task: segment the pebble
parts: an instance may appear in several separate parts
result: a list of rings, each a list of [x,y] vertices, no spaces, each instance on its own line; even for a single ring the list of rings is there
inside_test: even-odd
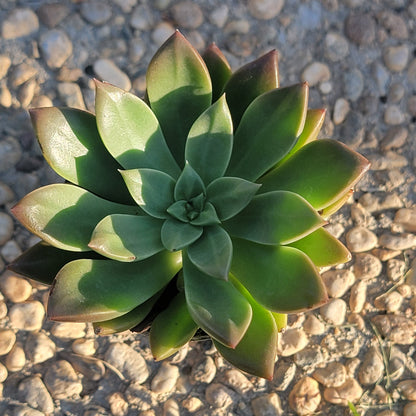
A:
[[[339,124],[343,123],[348,114],[350,110],[350,105],[348,101],[346,99],[342,98],[338,98],[335,103],[334,108],[333,117],[333,121],[335,125],[339,125]]]
[[[356,380],[352,378],[345,381],[341,386],[337,387],[332,387],[324,389],[324,396],[325,400],[331,403],[335,404],[339,404],[344,406],[348,406],[348,402],[356,403],[359,400],[363,392],[362,388]]]
[[[108,21],[111,18],[112,14],[111,6],[106,3],[97,0],[90,1],[82,2],[81,5],[80,12],[83,18],[90,23],[96,26],[102,25]]]
[[[126,401],[122,393],[118,392],[115,392],[106,397],[109,404],[110,409],[113,416],[126,416],[128,411],[129,404]]]
[[[151,34],[151,38],[157,47],[161,46],[175,31],[175,29],[170,23],[166,22],[159,22],[154,29]]]
[[[152,28],[154,24],[154,20],[153,15],[149,8],[145,5],[138,5],[134,10],[130,18],[130,26],[135,29],[143,31],[148,30]]]
[[[220,383],[213,383],[206,387],[205,393],[205,397],[208,403],[216,408],[225,408],[229,407],[233,403],[233,399],[234,395],[232,391]]]
[[[248,0],[248,9],[252,16],[258,19],[263,20],[269,20],[275,17],[279,14],[282,9],[284,5],[284,0]]]
[[[0,356],[2,356],[9,353],[15,344],[16,340],[16,336],[14,332],[12,330],[8,329],[1,329],[0,332]]]
[[[227,21],[229,13],[229,9],[227,5],[226,4],[222,4],[213,10],[209,16],[210,22],[217,27],[220,28],[224,27]]]
[[[416,86],[416,58],[412,60],[412,61],[409,65],[407,72],[408,79],[410,84],[414,87]]]
[[[34,96],[35,93],[38,88],[38,84],[37,84],[36,80],[31,80],[27,82],[20,88],[20,89],[18,93],[18,99],[22,108],[27,109],[30,105]]]
[[[86,108],[81,90],[78,84],[70,82],[61,82],[63,83],[58,83],[57,88],[58,93],[61,100],[65,106],[82,110],[85,110]]]
[[[368,14],[350,14],[346,20],[345,25],[345,32],[348,38],[352,41],[358,45],[370,45],[374,42],[375,38],[376,30],[376,25],[374,20],[372,16]]]
[[[365,327],[365,323],[363,318],[360,314],[356,313],[351,313],[348,315],[347,322],[350,324],[356,327],[359,331],[363,331]]]
[[[85,336],[86,324],[84,323],[70,322],[57,322],[53,324],[51,330],[51,334],[57,338],[66,339],[74,339],[81,338]]]
[[[108,59],[102,58],[94,62],[93,67],[95,73],[100,80],[108,82],[124,90],[129,91],[131,88],[131,82],[128,76],[116,66],[114,62]]]
[[[6,55],[0,55],[0,79],[4,78],[6,76],[11,65],[11,59]]]
[[[416,117],[416,95],[412,95],[408,100],[408,111],[412,117]]]
[[[365,136],[364,122],[364,118],[359,112],[355,111],[350,111],[347,115],[342,126],[341,135],[342,133],[342,141],[349,146],[354,149],[358,148],[363,141]]]
[[[1,275],[0,282],[0,288],[3,294],[11,301],[15,303],[22,302],[28,299],[32,293],[32,287],[30,283],[25,279],[17,275],[11,271],[6,271]]]
[[[296,365],[292,362],[288,362],[282,361],[284,362],[278,362],[274,375],[273,382],[274,386],[277,391],[286,391],[288,387],[293,380],[295,376],[296,372]]]
[[[153,407],[157,405],[157,402],[153,394],[147,388],[142,386],[140,382],[136,381],[130,383],[125,393],[126,397],[128,403],[132,404],[138,407],[139,410],[144,411],[149,410]],[[142,413],[139,414],[142,415]]]
[[[347,371],[344,365],[340,363],[336,362],[331,362],[326,367],[315,370],[312,375],[318,382],[326,387],[338,387],[342,385],[345,381],[347,376]]]
[[[366,281],[359,281],[352,287],[349,300],[349,306],[352,313],[360,313],[363,309],[366,301],[367,291],[367,286]]]
[[[371,163],[371,168],[373,171],[380,170],[391,170],[395,168],[400,168],[406,166],[408,162],[407,161],[406,157],[398,154],[391,151],[389,151],[384,155],[369,155],[368,158]],[[398,205],[394,206],[387,206],[387,204],[379,205],[378,210],[390,209],[395,207],[399,207]],[[390,195],[389,200],[386,199],[387,202],[393,202],[393,198],[398,198],[394,195]],[[400,208],[402,205],[400,202]]]
[[[52,398],[42,380],[39,376],[31,376],[24,379],[19,383],[18,388],[18,397],[21,402],[25,403],[34,408],[46,413],[52,413],[54,410],[54,404]]]
[[[6,262],[10,263],[16,259],[21,253],[22,255],[22,251],[21,249],[15,240],[11,240],[6,243],[5,243],[1,249],[1,255]]]
[[[83,338],[79,339],[77,339],[72,343],[71,348],[74,353],[85,356],[90,356],[94,355],[98,346],[98,344],[97,340],[88,338],[89,339]]]
[[[36,300],[31,301],[27,301],[23,303],[19,303],[14,305],[10,308],[9,314],[10,322],[13,327],[17,329],[28,331],[35,331],[41,329],[45,314],[45,311],[42,303]]]
[[[299,415],[308,415],[315,412],[319,405],[321,401],[321,396],[318,382],[310,377],[306,376],[299,380],[294,386],[291,391],[289,395],[289,404],[292,409]]]
[[[174,399],[171,398],[166,401],[163,406],[163,416],[180,416],[180,411],[179,407],[177,403]]]
[[[8,373],[7,369],[4,364],[3,365],[0,361],[0,383],[2,383],[7,379]],[[1,392],[0,390],[0,398],[2,397]]]
[[[60,353],[61,357],[68,361],[77,372],[83,374],[87,379],[95,381],[100,380],[104,376],[105,372],[105,367],[102,361],[96,358],[72,354],[64,351]]]
[[[397,387],[401,392],[405,399],[409,400],[416,401],[416,380],[414,379],[408,379],[410,380],[405,380],[398,383]]]
[[[226,385],[231,388],[242,396],[248,393],[253,387],[253,385],[247,378],[243,373],[236,369],[232,369],[227,371],[224,375],[223,380]]]
[[[403,410],[403,416],[414,416],[416,413],[416,402],[411,402],[406,404]]]
[[[38,364],[46,361],[54,356],[56,351],[56,346],[54,342],[45,334],[41,332],[36,333],[30,333],[26,340],[25,347],[25,351],[27,356],[33,364]]]
[[[53,105],[53,104],[52,100],[48,97],[44,95],[42,95],[34,97],[31,104],[32,104],[33,108],[46,107],[52,107]]]
[[[328,303],[320,308],[320,315],[328,322],[333,325],[341,325],[344,323],[345,319],[347,306],[345,301],[342,299],[331,299]]]
[[[181,404],[184,409],[188,410],[188,412],[193,413],[194,413],[199,410],[204,406],[204,404],[199,398],[195,397],[188,397],[183,400]]]
[[[11,75],[11,83],[14,88],[20,86],[37,75],[39,70],[34,66],[33,62],[24,62],[14,68]]]
[[[358,376],[360,383],[366,386],[377,383],[383,376],[384,372],[384,365],[382,357],[378,349],[374,347],[371,347],[366,354],[358,372]]]
[[[416,232],[416,208],[402,208],[397,211],[394,218],[394,223],[397,224],[401,225],[406,232]]]
[[[326,349],[318,345],[312,345],[306,347],[302,350],[298,352],[294,355],[294,361],[298,367],[303,369],[308,372],[311,369],[315,368],[323,363],[328,357]]]
[[[191,372],[190,379],[193,384],[202,383],[210,383],[214,378],[216,374],[216,366],[213,359],[209,356],[206,356],[198,363],[193,367]]]
[[[22,150],[19,142],[14,138],[7,135],[4,139],[0,140],[0,173],[6,172],[15,166],[20,159],[22,155]]]
[[[52,363],[47,369],[44,377],[44,381],[49,391],[54,399],[66,399],[71,398],[80,394],[82,390],[82,384],[77,375],[74,369],[68,361],[64,360],[59,360]]]
[[[357,253],[354,257],[354,273],[357,278],[361,280],[368,280],[379,276],[382,270],[382,264],[379,258],[378,258],[372,254],[368,253]]]
[[[278,342],[277,351],[278,355],[285,357],[293,355],[298,352],[305,348],[309,341],[307,335],[302,329],[290,328],[282,333],[278,333]]]
[[[327,65],[321,62],[313,62],[306,67],[302,73],[301,77],[302,81],[306,81],[311,87],[316,85],[321,82],[328,81],[331,77],[330,69]]]
[[[364,77],[361,71],[356,68],[347,71],[343,73],[343,79],[344,93],[347,99],[355,102],[360,98],[364,89]]]
[[[281,402],[279,396],[275,393],[270,393],[256,398],[251,401],[251,406],[253,410],[254,416],[280,416],[284,414],[281,406]]]
[[[401,351],[397,347],[393,346],[389,349],[389,368],[390,378],[393,380],[399,380],[404,372],[408,361],[408,357]]]
[[[179,376],[179,370],[177,366],[164,362],[160,367],[158,371],[152,380],[151,384],[151,388],[153,392],[158,393],[167,393],[173,390],[176,384],[177,380]]]
[[[38,31],[39,27],[39,23],[38,18],[32,10],[28,8],[15,8],[7,17],[3,22],[2,27],[2,37],[5,39],[14,39],[30,35]]]
[[[5,359],[5,364],[9,372],[17,372],[21,370],[22,370],[26,363],[26,358],[25,353],[20,343],[15,343],[14,345],[8,354]]]
[[[324,333],[325,331],[325,324],[313,314],[311,314],[307,316],[303,325],[303,328],[306,333],[310,335],[320,335]]]
[[[385,63],[388,69],[393,72],[400,72],[404,70],[408,63],[410,54],[409,49],[407,45],[402,45],[398,46],[392,46],[388,47],[384,50],[383,57]]]
[[[354,227],[347,232],[346,237],[346,243],[349,250],[355,253],[360,252],[368,251],[376,247],[377,243],[377,237],[375,233],[363,227]]]
[[[378,20],[384,27],[388,32],[391,37],[402,40],[407,39],[409,35],[406,22],[401,16],[397,14],[387,10],[380,12],[377,16]]]
[[[329,295],[334,298],[338,298],[342,297],[355,282],[355,276],[350,270],[346,269],[339,269],[337,270],[331,270],[324,272],[321,276],[323,280]]]
[[[385,233],[380,236],[378,241],[380,246],[393,250],[405,250],[416,246],[416,235],[408,233],[398,234]]]
[[[382,140],[381,145],[384,150],[389,150],[393,148],[400,148],[405,144],[408,137],[409,132],[405,127],[399,126],[390,127],[385,135]],[[416,226],[415,229],[416,231]]]
[[[391,105],[386,108],[384,115],[384,120],[387,125],[397,125],[402,124],[405,120],[405,116],[399,106],[395,105]]]
[[[328,58],[333,62],[337,62],[343,59],[348,55],[349,51],[348,41],[340,34],[336,32],[329,32],[325,37],[325,53]]]
[[[14,223],[12,218],[8,214],[1,212],[0,213],[0,246],[5,244],[13,235],[14,229]]]
[[[144,54],[146,49],[146,47],[143,41],[139,38],[134,38],[130,40],[129,49],[129,58],[131,62],[136,63],[140,61]]]
[[[385,310],[388,312],[394,312],[399,311],[401,306],[403,302],[403,297],[400,293],[396,291],[392,291],[387,294],[382,295],[378,297],[374,300],[374,305],[377,309],[381,310]]]
[[[42,23],[46,25],[50,29],[55,27],[60,23],[70,14],[70,10],[67,5],[59,3],[53,3],[51,4],[44,4],[40,6],[37,10],[37,14],[39,17]]]
[[[204,17],[199,5],[191,1],[181,1],[175,4],[172,8],[173,17],[178,25],[186,29],[195,29],[199,27],[203,22]]]
[[[399,103],[405,95],[406,91],[403,85],[399,83],[396,82],[391,85],[388,94],[388,101],[390,102]]]
[[[6,317],[8,311],[6,303],[2,300],[0,300],[0,319],[2,319]],[[1,269],[1,264],[0,267]]]
[[[13,102],[13,98],[10,91],[5,84],[0,88],[0,105],[5,108],[10,108]]]
[[[105,354],[105,360],[118,369],[126,379],[131,380],[140,384],[147,380],[149,373],[146,362],[140,353],[127,345],[122,343],[111,343]]]
[[[61,68],[63,65],[71,55],[73,50],[72,42],[71,41],[66,34],[66,33],[61,30],[57,29],[53,29],[46,32],[40,37],[39,44],[43,57],[47,65],[52,69]]]
[[[415,321],[404,316],[398,315],[376,315],[371,319],[374,324],[377,328],[381,335],[389,340],[394,343],[401,345],[412,345],[415,341],[416,325]]]

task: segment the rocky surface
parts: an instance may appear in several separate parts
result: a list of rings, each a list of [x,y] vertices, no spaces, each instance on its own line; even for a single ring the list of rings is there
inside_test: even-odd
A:
[[[24,1],[0,0],[0,415],[113,415],[117,416],[230,415],[305,415],[315,411],[327,415],[349,415],[348,402],[354,402],[360,415],[381,416],[415,415],[416,409],[415,315],[416,307],[415,247],[416,243],[416,65],[415,50],[416,28],[416,0],[327,0],[317,1],[251,0],[247,1],[101,0]],[[355,195],[344,208],[331,219],[328,229],[350,247],[353,259],[348,264],[323,272],[331,301],[325,307],[289,318],[289,328],[279,338],[279,351],[274,380],[269,382],[244,374],[228,365],[208,342],[192,343],[162,364],[152,360],[147,337],[126,333],[109,337],[96,337],[88,324],[56,324],[45,319],[44,301],[48,288],[4,270],[7,264],[37,240],[13,220],[9,209],[24,195],[41,185],[61,181],[43,161],[26,110],[35,106],[66,105],[94,110],[93,76],[111,82],[139,95],[144,95],[146,66],[156,49],[177,27],[201,50],[214,40],[224,52],[234,68],[274,48],[278,48],[281,86],[306,80],[311,84],[310,106],[328,108],[322,135],[337,138],[361,152],[372,161],[372,169],[357,186]]]

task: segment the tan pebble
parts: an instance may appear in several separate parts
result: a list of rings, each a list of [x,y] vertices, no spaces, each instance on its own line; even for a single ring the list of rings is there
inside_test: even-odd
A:
[[[382,270],[382,264],[380,260],[372,254],[366,253],[357,253],[354,257],[355,262],[354,263],[354,273],[357,278],[364,280],[370,279],[379,276]]]
[[[355,227],[348,231],[346,235],[346,239],[347,247],[353,252],[362,252],[370,250],[374,248],[377,244],[377,236],[371,231],[363,227]]]
[[[230,387],[241,395],[243,395],[253,388],[253,385],[244,374],[240,370],[232,369],[227,371],[224,375],[224,384]]]
[[[195,29],[199,27],[203,22],[204,16],[199,5],[191,1],[181,1],[173,6],[172,10],[173,16],[178,25],[183,27],[187,29]]]
[[[10,309],[9,315],[11,324],[14,328],[22,330],[31,331],[39,330],[42,326],[44,318],[45,312],[43,305],[38,301],[26,301],[26,302],[13,305]]]
[[[331,324],[336,325],[341,325],[344,323],[345,319],[347,306],[345,301],[342,299],[335,298],[337,299],[332,299],[325,305],[320,308],[320,314],[325,320]]]
[[[94,339],[90,339],[80,338],[82,339],[77,339],[72,343],[71,347],[74,352],[74,353],[86,356],[93,356],[96,351],[98,344],[96,340]]]
[[[161,46],[167,39],[170,36],[174,33],[175,29],[170,23],[166,22],[159,22],[161,23],[157,24],[153,31],[151,35],[152,40],[156,45],[157,46]]]
[[[416,235],[407,233],[399,234],[395,234],[385,233],[380,236],[379,240],[379,244],[384,247],[389,249],[396,250],[405,250],[411,248],[416,245]]]
[[[360,367],[358,373],[359,380],[361,384],[365,385],[369,385],[374,384],[382,378],[384,373],[384,365],[382,357],[378,349],[373,347],[368,350]]]
[[[415,321],[404,316],[396,315],[375,315],[371,320],[377,328],[381,335],[391,341],[397,344],[404,345],[412,345],[415,341],[416,325]]]
[[[53,104],[52,100],[48,97],[44,95],[42,95],[34,97],[31,103],[31,107],[34,108],[47,107],[51,107],[54,105]]]
[[[123,416],[127,415],[128,410],[128,406],[129,406],[121,392],[115,392],[108,396],[107,400],[109,404],[111,412],[113,416]]]
[[[355,374],[358,368],[361,363],[360,359],[356,357],[348,359],[345,363],[345,367],[347,372],[347,378],[355,378]]]
[[[394,218],[394,222],[403,226],[404,230],[408,232],[416,232],[416,209],[414,208],[402,208],[397,211]]]
[[[163,416],[180,416],[180,410],[178,404],[174,399],[170,398],[164,403],[163,408]]]
[[[354,379],[347,379],[341,386],[334,388],[326,388],[324,391],[324,396],[325,400],[333,404],[340,404],[346,406],[348,405],[348,401],[354,403],[358,401],[361,396],[363,392],[361,387],[358,382]]]
[[[365,305],[367,293],[367,284],[363,281],[359,281],[352,287],[349,300],[349,305],[352,313],[360,313]]]
[[[64,399],[72,397],[76,397],[82,392],[82,384],[79,379],[77,374],[69,362],[64,360],[59,360],[52,363],[47,369],[44,378],[44,382],[54,399]]]
[[[385,410],[381,412],[376,414],[375,416],[398,416],[398,415],[395,411],[391,410]]]
[[[6,85],[2,85],[0,89],[0,105],[5,108],[9,108],[11,107],[13,102],[13,98],[11,93],[9,89],[8,89]]]
[[[318,382],[310,377],[304,377],[295,384],[291,391],[289,395],[289,404],[292,409],[299,415],[307,415],[314,412],[318,407],[321,401],[321,396]]]
[[[29,298],[32,293],[32,286],[27,280],[13,272],[7,271],[3,273],[0,279],[0,288],[3,294],[11,301],[16,303],[25,301]]]
[[[415,401],[416,399],[416,379],[408,379],[410,380],[405,380],[398,383],[397,387],[401,392],[406,399],[409,400]]]
[[[62,82],[58,84],[57,88],[59,96],[66,106],[71,107],[82,110],[85,110],[85,104],[81,89],[78,84],[69,82]]]
[[[277,364],[274,374],[273,383],[277,391],[286,391],[288,387],[294,379],[296,372],[296,365],[292,362],[288,362],[282,361]]]
[[[382,310],[386,310],[388,312],[395,312],[399,310],[401,306],[403,301],[403,297],[400,293],[396,291],[395,291],[390,292],[390,293],[382,295],[378,297],[374,300],[374,306],[378,309]]]
[[[251,15],[256,18],[262,20],[268,20],[273,18],[277,16],[280,12],[284,5],[284,0],[249,0],[248,5],[249,10]]]
[[[191,375],[191,382],[195,384],[200,383],[210,383],[214,379],[216,372],[216,367],[214,362],[211,357],[208,356],[204,358],[192,368]]]
[[[56,350],[56,346],[54,342],[45,334],[41,332],[35,333],[29,333],[25,345],[25,350],[28,357],[32,362],[34,364],[38,364],[43,362],[51,358],[55,355]]]
[[[8,373],[7,369],[0,361],[0,383],[2,383],[7,379]],[[0,396],[1,398],[1,394]]]
[[[385,249],[377,248],[371,251],[371,253],[375,256],[382,261],[387,261],[401,254],[401,251],[397,250],[391,250]]]
[[[403,416],[412,416],[416,415],[416,401],[414,401],[406,404],[403,410]]]
[[[334,362],[330,363],[324,368],[317,369],[312,376],[320,383],[326,387],[337,387],[343,384],[345,381],[347,373],[345,366],[340,363]]]
[[[254,416],[274,415],[278,416],[282,414],[281,402],[279,396],[275,393],[270,393],[256,398],[251,401],[251,406],[253,410]]]
[[[290,328],[282,333],[278,333],[278,344],[277,351],[278,355],[285,356],[283,357],[290,356],[304,349],[309,341],[307,336],[302,329],[295,329]]]
[[[2,329],[4,330],[0,330],[0,356],[4,355],[10,352],[14,345],[16,341],[16,336],[14,332],[12,330],[8,329]]]
[[[58,323],[55,323],[51,329],[51,334],[58,338],[67,339],[75,339],[84,337],[85,335],[86,326],[85,323],[69,322],[62,322]]]
[[[151,390],[156,393],[166,393],[171,391],[175,386],[177,380],[179,376],[179,370],[177,366],[170,364],[166,362],[163,362],[158,371],[154,377],[151,383]]]
[[[26,361],[26,359],[24,351],[20,343],[16,343],[6,357],[5,362],[5,364],[9,372],[16,372],[22,370],[25,365]]]
[[[387,261],[387,265],[386,272],[388,277],[391,281],[395,281],[403,277],[406,268],[406,264],[403,260],[395,259],[391,259]]]
[[[219,383],[211,383],[206,389],[205,393],[205,397],[208,403],[216,408],[226,408],[230,406],[233,402],[233,395],[232,391],[223,385]]]
[[[195,397],[189,397],[185,399],[184,399],[181,404],[183,408],[187,410],[191,413],[193,413],[201,409],[204,405],[202,401],[199,398]]]
[[[325,331],[325,324],[314,315],[312,314],[311,314],[307,316],[303,325],[303,328],[306,333],[312,335],[319,335],[324,333]]]
[[[0,319],[2,319],[6,317],[8,311],[7,306],[5,302],[0,300]]]
[[[36,91],[38,87],[37,81],[33,79],[25,83],[20,89],[18,95],[18,99],[20,103],[22,108],[27,109],[31,103]]]
[[[328,81],[331,77],[331,73],[329,68],[326,64],[319,62],[313,62],[306,67],[303,72],[301,77],[303,81],[307,81],[310,86],[314,86],[323,81]]]
[[[387,66],[391,71],[398,72],[402,71],[406,66],[408,62],[409,58],[409,49],[407,45],[400,45],[398,46],[391,46],[387,48],[384,52],[383,57],[385,62]]]
[[[365,327],[365,322],[361,315],[357,313],[352,313],[348,316],[347,320],[349,324],[353,325],[360,331],[362,331]]]
[[[11,59],[6,55],[0,55],[0,79],[1,79],[6,76],[9,69],[11,65]]]
[[[337,270],[330,270],[322,274],[322,278],[327,289],[328,294],[332,297],[337,298],[342,297],[353,284],[355,280],[355,276],[350,270],[344,269]]]
[[[344,121],[350,110],[350,106],[349,102],[345,99],[344,98],[340,98],[338,99],[337,99],[334,106],[333,119],[335,125],[339,125],[340,124]]]

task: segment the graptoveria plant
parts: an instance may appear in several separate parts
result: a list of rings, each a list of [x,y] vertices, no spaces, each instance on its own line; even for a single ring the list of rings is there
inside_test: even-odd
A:
[[[31,110],[31,117],[45,159],[68,183],[49,185],[31,192],[14,207],[13,212],[23,225],[43,240],[15,261],[11,268],[31,278],[52,285],[47,311],[51,320],[92,322],[98,333],[107,334],[134,328],[141,330],[150,327],[150,344],[155,359],[167,358],[192,339],[199,328],[211,337],[218,351],[229,361],[247,372],[270,379],[273,374],[278,331],[285,325],[286,314],[315,308],[328,300],[318,268],[348,261],[351,257],[346,248],[323,228],[327,217],[347,200],[353,186],[369,166],[367,160],[335,140],[316,138],[324,120],[324,110],[307,110],[308,88],[307,83],[278,88],[277,54],[273,51],[232,73],[226,59],[214,44],[201,56],[178,31],[155,53],[147,72],[147,94],[144,100],[109,84],[96,81],[96,114],[69,108],[42,108]]]

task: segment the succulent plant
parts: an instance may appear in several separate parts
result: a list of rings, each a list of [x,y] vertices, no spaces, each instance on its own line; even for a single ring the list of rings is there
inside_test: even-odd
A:
[[[273,51],[233,72],[223,54],[212,44],[201,57],[180,33],[176,31],[157,52],[148,66],[146,96],[143,100],[110,84],[96,81],[95,115],[75,109],[54,107],[33,109],[30,114],[45,159],[66,182],[42,187],[25,196],[13,209],[13,213],[24,226],[43,240],[28,250],[10,266],[13,270],[51,286],[47,310],[50,320],[92,322],[97,333],[108,334],[134,328],[138,330],[150,329],[150,345],[155,359],[165,359],[193,338],[199,329],[212,338],[217,349],[228,361],[248,373],[271,379],[273,372],[279,330],[286,325],[286,314],[308,310],[326,303],[327,294],[319,273],[319,268],[346,262],[351,258],[348,250],[323,227],[328,217],[348,200],[353,186],[369,166],[367,160],[338,141],[316,138],[324,120],[325,110],[308,110],[308,87],[306,83],[282,88],[278,86],[277,53]]]

